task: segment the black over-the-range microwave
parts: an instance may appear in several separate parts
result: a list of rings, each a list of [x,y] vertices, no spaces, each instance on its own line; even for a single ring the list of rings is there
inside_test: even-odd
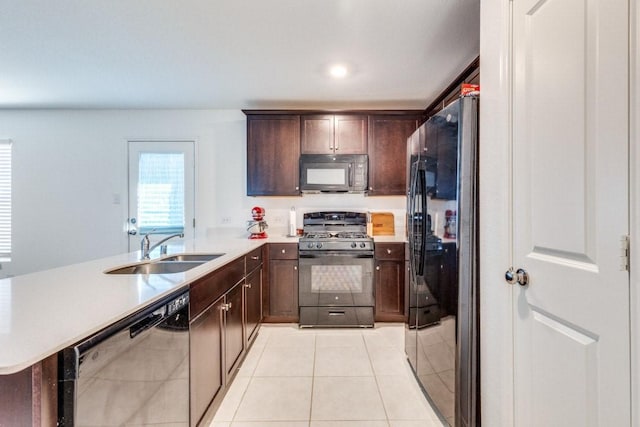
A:
[[[300,157],[300,188],[302,192],[312,193],[325,192],[338,192],[361,193],[367,191],[368,179],[368,155],[348,155],[344,154],[340,155],[324,154],[302,154]]]

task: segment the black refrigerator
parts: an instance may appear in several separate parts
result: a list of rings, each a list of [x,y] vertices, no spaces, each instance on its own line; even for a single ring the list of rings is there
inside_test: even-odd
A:
[[[408,306],[405,342],[405,348],[410,365],[428,399],[442,420],[452,426],[470,427],[480,425],[479,372],[478,279],[478,99],[475,95],[458,99],[430,118],[407,141],[407,231],[409,255]],[[435,230],[431,220],[434,215],[444,219]]]

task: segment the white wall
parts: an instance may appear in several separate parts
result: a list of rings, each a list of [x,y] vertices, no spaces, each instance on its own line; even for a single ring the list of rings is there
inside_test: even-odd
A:
[[[195,139],[197,144],[196,212],[197,222],[197,235],[204,235],[208,229],[220,226],[242,228],[251,217],[251,207],[258,205],[266,207],[266,219],[275,233],[286,228],[289,208],[293,205],[297,208],[300,226],[302,213],[310,210],[331,209],[384,210],[396,213],[396,229],[404,229],[405,197],[365,197],[361,195],[315,195],[300,197],[251,198],[246,196],[246,124],[244,114],[238,110],[0,110],[0,139],[11,139],[13,143],[13,255],[11,263],[3,263],[0,277],[22,274],[116,254],[127,251],[127,235],[123,232],[127,215],[127,139]]]

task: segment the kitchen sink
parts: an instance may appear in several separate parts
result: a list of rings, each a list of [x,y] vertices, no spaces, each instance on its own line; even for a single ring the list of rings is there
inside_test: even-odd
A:
[[[205,263],[207,261],[166,261],[159,261],[133,264],[105,271],[105,274],[167,274],[184,272],[191,269],[199,266]]]
[[[217,254],[178,254],[169,256],[162,259],[161,261],[179,262],[186,261],[195,261],[204,262],[209,261],[215,259],[224,255],[222,252]]]

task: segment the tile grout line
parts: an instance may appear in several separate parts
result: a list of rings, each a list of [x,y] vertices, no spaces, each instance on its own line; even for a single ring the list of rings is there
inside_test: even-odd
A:
[[[378,383],[378,379],[375,371],[369,350],[369,346],[368,346],[366,341],[362,335],[361,336],[364,343],[365,348],[373,374],[374,380],[376,384],[376,388],[382,404],[383,410],[385,414],[385,420],[388,426],[390,426],[389,414],[388,414],[382,394],[380,388],[380,384]]]
[[[260,353],[257,359],[256,364],[250,376],[249,375],[249,380],[239,400],[238,404],[235,409],[231,418],[230,426],[234,423],[238,411],[241,406],[245,396],[250,386],[253,381],[255,372],[265,350],[268,342],[270,338],[270,334],[266,340],[265,344],[260,351]],[[260,332],[258,330],[258,335]],[[258,337],[256,335],[256,340]],[[246,355],[245,358],[246,361]],[[236,376],[237,379],[237,373]],[[234,380],[235,382],[235,377]]]

